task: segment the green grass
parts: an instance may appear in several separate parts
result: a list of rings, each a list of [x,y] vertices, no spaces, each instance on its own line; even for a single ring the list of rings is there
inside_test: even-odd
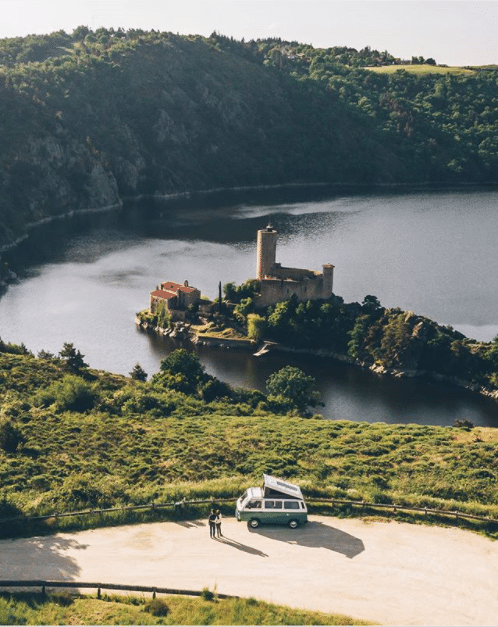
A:
[[[366,67],[365,69],[378,73],[383,73],[392,74],[401,70],[416,74],[448,74],[448,73],[456,75],[473,75],[476,73],[474,70],[461,67],[452,67],[434,66],[425,64],[417,65],[405,64],[407,65],[393,65],[377,67]]]
[[[92,371],[87,376],[96,398],[95,406],[82,412],[64,409],[64,404],[39,405],[48,396],[38,391],[64,375],[61,365],[27,356],[0,354],[0,426],[7,421],[21,437],[16,451],[0,450],[0,520],[18,515],[32,516],[91,509],[198,499],[227,499],[239,496],[246,487],[259,484],[263,473],[286,477],[302,486],[304,495],[452,510],[498,518],[498,430],[487,428],[462,428],[339,421],[272,414],[265,401],[258,400],[255,407],[249,402],[219,400],[208,403],[195,396],[191,396],[150,383],[138,383],[124,377]],[[163,519],[172,515],[171,510],[141,511],[52,520],[41,525],[0,524],[2,536],[47,532]],[[206,507],[192,507],[184,515],[191,517],[204,516]],[[341,515],[355,515],[357,510],[342,508],[328,511]],[[233,512],[233,505],[227,506],[227,513]]]
[[[0,624],[17,625],[21,624],[36,625],[50,624],[81,625],[283,625],[369,625],[364,621],[356,620],[342,614],[326,614],[318,612],[294,609],[252,599],[216,599],[209,601],[203,599],[177,596],[166,596],[158,597],[158,606],[165,608],[166,616],[158,616],[151,612],[150,597],[122,596],[105,596],[101,599],[89,596],[81,596],[70,598],[66,592],[49,594],[45,597],[35,593],[0,594]]]

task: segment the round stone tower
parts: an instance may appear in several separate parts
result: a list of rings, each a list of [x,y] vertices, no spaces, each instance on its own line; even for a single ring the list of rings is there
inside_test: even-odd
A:
[[[272,275],[273,266],[275,265],[276,255],[277,231],[269,224],[266,229],[258,230],[257,235],[257,279],[259,280]]]
[[[330,264],[325,264],[322,266],[323,270],[323,281],[322,298],[328,299],[332,295],[333,291],[333,279],[334,265]]]

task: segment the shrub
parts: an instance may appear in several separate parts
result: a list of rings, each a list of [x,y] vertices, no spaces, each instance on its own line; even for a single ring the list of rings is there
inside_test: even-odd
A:
[[[49,600],[63,607],[68,607],[74,603],[74,597],[67,589],[62,591],[56,591],[49,593]]]
[[[5,420],[0,423],[0,448],[9,453],[15,453],[19,445],[23,440],[22,436],[18,429],[14,426],[10,420]]]
[[[206,587],[202,589],[200,597],[207,601],[213,601],[215,598],[215,592],[210,590],[208,590],[210,589]]]
[[[161,617],[167,616],[169,614],[170,610],[169,606],[167,605],[165,601],[159,598],[155,598],[147,602],[144,607],[144,610],[154,616]]]
[[[455,419],[454,424],[453,426],[457,428],[462,428],[466,430],[470,430],[474,428],[475,426],[473,422],[467,419]]]
[[[37,397],[39,403],[45,406],[51,402],[55,402],[56,406],[59,411],[68,410],[83,412],[93,408],[98,398],[98,393],[94,386],[75,375],[65,375],[62,380],[55,382],[45,391],[38,394]]]

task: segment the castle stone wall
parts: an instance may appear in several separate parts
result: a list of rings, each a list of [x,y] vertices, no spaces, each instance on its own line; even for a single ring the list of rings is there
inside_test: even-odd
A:
[[[280,263],[276,263],[276,247],[278,232],[269,225],[267,228],[258,231],[257,248],[257,277],[260,282],[260,294],[255,303],[257,307],[265,307],[290,298],[294,295],[301,301],[329,298],[333,292],[333,273],[334,267],[331,263],[323,265],[323,272],[297,268],[282,267]]]

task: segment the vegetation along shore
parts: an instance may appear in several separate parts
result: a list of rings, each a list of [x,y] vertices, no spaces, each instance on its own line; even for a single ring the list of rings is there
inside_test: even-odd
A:
[[[368,368],[379,374],[401,377],[410,376],[422,376],[448,382],[498,400],[498,337],[491,342],[477,342],[448,326],[443,326],[425,317],[396,308],[384,308],[375,296],[367,294],[362,303],[345,303],[341,297],[334,295],[327,299],[298,302],[296,297],[262,308],[257,306],[260,284],[252,278],[240,286],[230,283],[224,286],[221,304],[217,300],[212,315],[199,315],[192,307],[188,323],[174,323],[164,308],[153,314],[148,309],[137,313],[136,323],[141,328],[183,339],[190,339],[205,346],[256,351],[260,349],[298,352],[318,355]]]

